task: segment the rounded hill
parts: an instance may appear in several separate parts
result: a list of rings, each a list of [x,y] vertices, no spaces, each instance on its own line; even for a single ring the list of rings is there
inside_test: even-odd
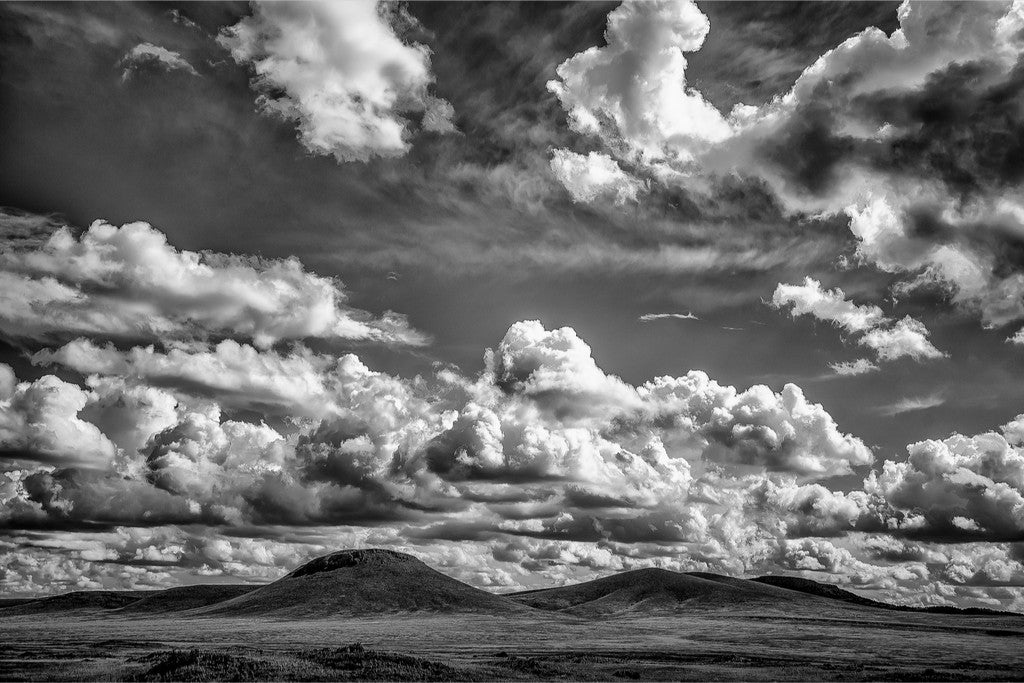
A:
[[[222,616],[266,615],[283,618],[329,618],[334,616],[416,612],[451,612],[520,613],[529,609],[513,600],[472,587],[433,569],[411,555],[382,549],[343,550],[314,559],[280,579],[240,596],[198,611],[203,614]]]

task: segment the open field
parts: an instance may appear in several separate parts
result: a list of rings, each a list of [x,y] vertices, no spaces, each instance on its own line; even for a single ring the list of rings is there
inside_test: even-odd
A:
[[[513,618],[466,614],[409,615],[405,614],[319,620],[297,620],[214,618],[65,618],[13,617],[0,620],[0,680],[35,679],[201,680],[206,679],[405,679],[434,680],[494,678],[507,679],[667,679],[1024,680],[1024,618],[844,612],[820,617],[717,613],[619,618],[601,620],[549,615]],[[367,651],[345,651],[353,643],[360,643]]]

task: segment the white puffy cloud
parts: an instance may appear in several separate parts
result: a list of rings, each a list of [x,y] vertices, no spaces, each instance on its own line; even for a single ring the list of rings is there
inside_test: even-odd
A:
[[[220,421],[220,412],[214,409],[205,412],[193,411],[185,415],[175,424],[154,435],[146,446],[147,479],[157,487],[183,497],[211,501],[221,497],[226,503],[230,500],[228,492],[241,490],[266,471],[279,471],[287,456],[286,443],[283,437],[269,426],[236,421]]]
[[[616,377],[605,374],[597,365],[592,356],[590,347],[571,328],[565,327],[555,330],[546,330],[539,321],[521,321],[512,325],[490,358],[488,364],[497,386],[506,391],[522,394],[567,415],[592,415],[637,404],[636,389]]]
[[[818,281],[807,277],[802,285],[778,284],[770,305],[780,309],[792,305],[791,316],[809,315],[817,319],[829,322],[859,336],[858,343],[874,350],[881,361],[890,361],[905,357],[921,360],[941,358],[946,356],[928,341],[928,331],[924,324],[909,316],[895,322],[885,316],[879,307],[871,305],[858,305],[846,299],[842,289],[824,290]],[[871,369],[867,360],[868,365],[857,364],[834,366],[838,374],[860,374]]]
[[[801,285],[784,284],[780,283],[773,294],[772,305],[780,309],[792,305],[791,314],[794,318],[801,315],[810,315],[819,320],[827,321],[852,333],[865,332],[874,328],[886,321],[885,315],[879,307],[872,305],[858,305],[846,299],[842,289],[825,290],[817,280],[807,277]]]
[[[957,434],[943,440],[926,440],[908,446],[908,459],[902,462],[886,460],[880,472],[872,472],[865,481],[865,490],[884,499],[896,509],[908,514],[901,527],[905,533],[926,538],[1016,540],[1024,533],[1024,454],[1019,445],[1011,444],[1006,437],[1015,438],[1011,427],[1003,434],[992,432],[970,437]]]
[[[131,78],[132,74],[140,68],[146,65],[156,65],[168,71],[180,70],[195,76],[199,75],[193,66],[177,52],[144,41],[130,49],[121,59],[119,64],[124,67],[121,79],[126,81]]]
[[[877,365],[866,359],[862,358],[852,361],[833,363],[828,365],[837,375],[844,376],[855,376],[877,371],[879,369]]]
[[[607,46],[587,49],[559,66],[560,79],[548,85],[559,97],[574,129],[600,137],[608,154],[641,166],[640,173],[703,193],[710,177],[733,173],[763,181],[792,213],[847,216],[860,258],[886,271],[905,276],[898,290],[939,284],[954,304],[980,315],[985,326],[999,326],[1024,318],[1024,275],[1013,257],[1015,241],[1024,229],[1024,210],[1018,198],[1023,189],[1015,155],[1022,138],[1016,121],[1021,107],[1018,62],[1024,51],[1024,6],[1018,1],[963,5],[905,1],[898,10],[899,28],[889,35],[871,26],[824,54],[804,70],[790,90],[759,106],[739,104],[724,117],[684,82],[685,52],[698,50],[711,27],[692,3],[625,3],[608,14]]]
[[[348,2],[253,2],[253,14],[221,32],[219,42],[229,50],[237,63],[250,65],[254,75],[253,86],[261,93],[257,101],[263,111],[296,123],[301,143],[313,154],[333,155],[340,162],[402,155],[409,149],[413,115],[422,116],[422,128],[444,133],[453,130],[451,104],[427,92],[434,79],[430,69],[430,51],[425,45],[404,43],[395,31],[386,6],[374,0],[355,0]],[[413,20],[406,14],[399,18],[407,22]]]
[[[344,291],[336,280],[307,272],[297,259],[275,260],[177,249],[168,243],[165,235],[144,222],[117,227],[98,220],[77,238],[68,227],[58,230],[40,247],[6,251],[0,257],[0,332],[9,338],[40,340],[64,339],[82,335],[158,341],[214,336],[240,336],[251,338],[258,347],[266,347],[282,339],[320,338],[405,344],[424,344],[424,336],[410,328],[403,317],[388,311],[381,319],[346,305]]]
[[[913,318],[906,316],[888,328],[878,328],[869,330],[857,342],[874,350],[881,361],[890,361],[905,357],[909,357],[918,360],[943,358],[947,355],[935,348],[928,339],[928,331],[924,324]]]
[[[119,350],[82,342],[52,352],[50,359],[100,370],[83,389],[51,377],[17,385],[3,407],[18,405],[31,388],[56,387],[68,398],[42,410],[37,434],[57,434],[67,443],[104,445],[87,468],[54,455],[18,460],[0,476],[0,528],[52,534],[61,552],[137,567],[139,575],[115,577],[87,571],[72,561],[53,585],[100,580],[104,585],[166,580],[160,568],[266,580],[295,565],[288,549],[307,557],[339,544],[386,544],[450,567],[463,561],[453,548],[490,559],[463,563],[458,575],[481,585],[532,586],[545,581],[586,579],[589,573],[649,566],[740,574],[793,571],[901,597],[901,590],[954,591],[933,601],[1007,605],[1014,600],[990,592],[1018,580],[1019,569],[1008,554],[970,563],[949,543],[1017,538],[1024,483],[1021,418],[994,434],[915,444],[906,463],[889,462],[866,478],[863,490],[832,490],[825,479],[871,465],[873,453],[795,386],[736,388],[718,384],[699,371],[633,386],[600,370],[588,345],[570,328],[551,330],[530,320],[511,326],[475,380],[443,368],[432,378],[407,380],[371,370],[352,354],[327,363],[297,347],[292,355],[236,344]],[[239,376],[244,363],[256,368],[249,391],[282,399],[246,409],[285,417],[270,424],[226,415],[218,401],[230,401],[227,378]],[[332,409],[322,415],[292,413],[279,376],[311,370],[318,400]],[[18,564],[10,580],[37,591],[39,572]],[[169,525],[185,525],[189,534],[162,535]],[[314,529],[351,528],[330,536]],[[90,541],[82,534],[116,534]],[[237,537],[215,532],[228,526]]]
[[[335,372],[338,359],[317,354],[299,346],[286,353],[259,349],[227,339],[211,347],[193,344],[169,344],[168,351],[159,351],[154,346],[134,347],[123,353],[109,344],[102,347],[86,339],[77,339],[55,350],[45,349],[33,355],[33,362],[46,365],[59,364],[87,375],[95,374],[122,377],[134,383],[159,386],[184,393],[212,398],[226,408],[258,410],[267,414],[306,416],[323,416],[336,409],[331,396],[331,385],[342,380]]]
[[[77,385],[65,382],[52,375],[47,375],[35,381],[19,383],[6,397],[0,398],[0,459],[4,468],[11,462],[38,462],[65,466],[106,467],[116,455],[116,446],[95,426],[79,417],[89,400],[91,394]]]
[[[555,176],[567,190],[575,202],[591,202],[602,196],[610,197],[619,204],[637,200],[638,194],[643,191],[645,185],[622,170],[615,160],[604,154],[591,152],[587,155],[582,155],[563,149],[554,149],[550,164],[551,169]]]
[[[557,68],[558,80],[549,81],[548,87],[559,99],[568,116],[570,127],[579,132],[598,136],[610,147],[629,157],[651,161],[666,158],[689,160],[697,152],[730,135],[730,128],[723,116],[697,92],[686,86],[685,72],[687,64],[684,53],[699,50],[709,30],[708,18],[690,1],[657,0],[649,2],[625,2],[609,14],[604,47],[593,47],[568,59]]]
[[[800,387],[788,383],[779,394],[762,385],[740,392],[733,387],[719,385],[702,372],[692,371],[685,376],[677,378],[663,377],[646,383],[638,389],[644,405],[639,412],[641,424],[653,423],[665,430],[665,443],[696,450],[704,460],[727,465],[756,467],[814,477],[850,473],[853,467],[871,464],[873,454],[859,439],[842,433],[833,419],[821,405],[809,403]]]

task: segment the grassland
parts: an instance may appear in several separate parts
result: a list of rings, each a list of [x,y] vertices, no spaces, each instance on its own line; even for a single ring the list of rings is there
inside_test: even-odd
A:
[[[0,680],[538,680],[1024,680],[1024,618],[890,613],[844,610],[829,615],[793,617],[777,614],[697,612],[693,614],[591,619],[556,614],[521,617],[463,614],[397,614],[318,620],[234,618],[18,617],[0,618]]]

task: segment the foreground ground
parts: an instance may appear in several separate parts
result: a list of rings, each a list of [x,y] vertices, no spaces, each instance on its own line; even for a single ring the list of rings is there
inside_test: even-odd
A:
[[[867,610],[843,610],[817,616],[748,613],[724,615],[715,612],[606,619],[585,619],[552,614],[529,618],[464,615],[392,615],[324,620],[292,620],[216,618],[133,618],[81,615],[8,617],[0,620],[0,680],[382,680],[558,679],[581,680],[696,680],[719,679],[774,680],[1024,680],[1024,617],[1001,617],[890,613]]]

